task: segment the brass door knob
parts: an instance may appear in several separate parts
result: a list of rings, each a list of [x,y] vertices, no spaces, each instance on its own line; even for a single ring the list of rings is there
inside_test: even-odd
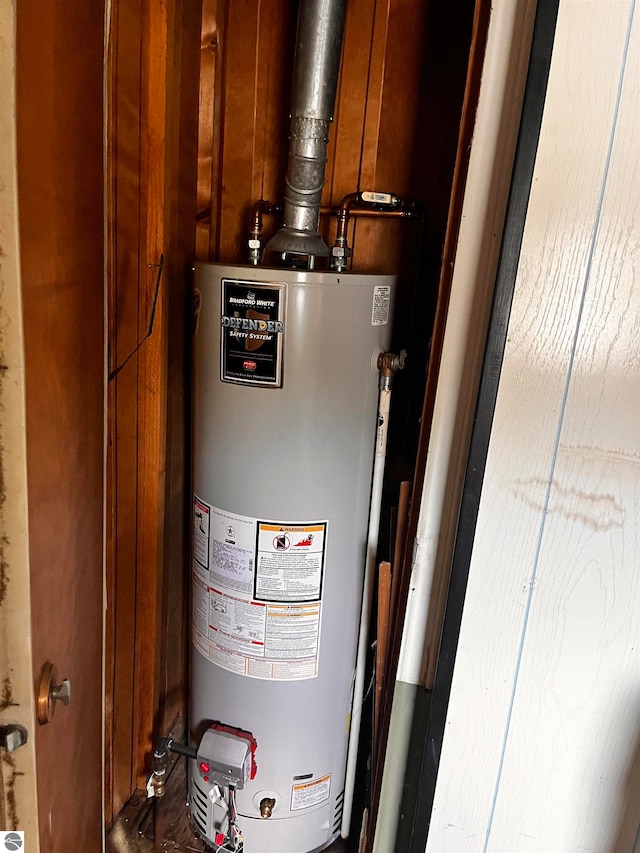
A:
[[[37,717],[39,724],[43,725],[50,722],[54,715],[56,702],[60,701],[65,705],[69,704],[71,697],[71,682],[66,678],[59,684],[56,665],[48,661],[42,666],[37,703]]]

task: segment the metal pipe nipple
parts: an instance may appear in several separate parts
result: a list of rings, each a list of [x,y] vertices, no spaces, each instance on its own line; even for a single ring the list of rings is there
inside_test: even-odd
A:
[[[165,788],[170,757],[169,753],[172,742],[170,738],[163,738],[157,744],[153,752],[151,774],[149,778],[148,787],[149,795],[159,798],[163,797],[165,793]]]
[[[275,798],[266,797],[261,800],[260,805],[260,812],[261,818],[266,819],[271,818],[276,802]]]

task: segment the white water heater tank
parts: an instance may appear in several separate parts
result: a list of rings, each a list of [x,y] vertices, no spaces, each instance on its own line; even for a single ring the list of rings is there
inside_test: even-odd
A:
[[[245,779],[236,786],[237,826],[244,837],[244,853],[308,853],[326,848],[340,833],[351,706],[364,571],[378,396],[377,355],[389,349],[393,277],[198,263],[194,270],[197,316],[194,344],[193,415],[193,477],[192,638],[190,737],[196,747],[213,724],[212,742],[240,729],[240,755],[246,755]],[[193,824],[209,843],[220,843],[225,817],[209,767],[201,754],[190,770],[190,807]]]

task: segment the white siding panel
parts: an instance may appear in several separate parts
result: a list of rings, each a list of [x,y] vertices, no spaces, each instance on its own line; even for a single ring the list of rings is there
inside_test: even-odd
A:
[[[632,850],[640,811],[640,789],[628,790],[627,776],[634,770],[636,740],[640,732],[640,389],[640,184],[640,16],[635,17],[623,76],[618,121],[612,131],[611,157],[604,181],[590,267],[584,283],[584,307],[576,333],[576,344],[549,498],[507,748],[489,850],[511,850],[520,835],[533,841],[516,849],[613,851]],[[637,797],[636,821],[619,817],[627,798]]]
[[[491,441],[427,851],[438,853],[488,850],[497,853],[632,850],[640,808],[640,791],[631,784],[640,773],[636,742],[640,734],[640,456],[640,306],[638,208],[640,198],[639,15],[627,44],[634,3],[623,0],[562,0],[540,143]]]

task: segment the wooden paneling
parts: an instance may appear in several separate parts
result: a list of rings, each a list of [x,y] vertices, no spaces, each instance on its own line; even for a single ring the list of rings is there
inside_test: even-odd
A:
[[[213,206],[217,191],[217,183],[219,164],[220,136],[220,95],[221,91],[220,44],[220,32],[221,28],[218,12],[218,0],[204,0],[202,12],[201,37],[200,78],[198,113],[197,147],[198,151],[197,180],[196,259],[205,260],[209,257],[212,234],[217,232],[217,206]]]
[[[172,69],[167,82],[166,150],[167,176],[166,272],[168,285],[167,300],[167,349],[166,460],[163,529],[163,566],[159,679],[159,705],[156,720],[156,733],[168,732],[177,715],[184,715],[187,678],[188,573],[184,569],[189,556],[190,502],[187,493],[189,486],[190,363],[192,295],[189,270],[194,258],[195,244],[197,157],[200,16],[194,13],[194,4],[189,0],[181,0],[173,5],[169,31],[175,35],[168,42],[168,68]]]
[[[359,186],[361,167],[361,151],[365,134],[365,120],[368,102],[380,88],[381,81],[370,78],[370,67],[372,62],[374,22],[376,5],[375,0],[356,0],[347,4],[344,35],[344,46],[342,54],[334,120],[329,133],[329,149],[323,202],[330,205],[335,198],[339,200]],[[379,60],[376,64],[379,76],[382,64]],[[355,150],[353,140],[359,140]]]
[[[16,6],[16,73],[18,193],[25,357],[27,459],[34,681],[37,685],[41,666],[50,659],[73,685],[71,705],[57,709],[53,721],[29,734],[36,739],[40,839],[42,851],[100,850],[102,842],[102,810],[100,778],[102,760],[103,510],[104,396],[103,42],[104,34],[104,3],[88,0],[26,0]]]
[[[620,851],[634,848],[640,814],[640,782],[638,754],[640,592],[638,506],[639,303],[636,271],[639,239],[640,184],[637,179],[640,121],[640,21],[633,2],[587,4],[562,0],[542,129],[484,483],[427,851]]]
[[[148,768],[153,745],[155,717],[159,701],[159,654],[161,630],[161,593],[164,570],[162,555],[165,474],[168,449],[166,445],[167,363],[168,324],[167,303],[169,282],[163,268],[157,299],[155,289],[161,262],[167,250],[166,145],[168,4],[161,0],[150,0],[143,4],[141,91],[140,199],[141,207],[141,237],[139,247],[139,302],[137,330],[138,340],[144,341],[155,302],[154,329],[139,350],[138,365],[138,422],[136,600],[134,723],[133,774],[139,786]]]
[[[375,3],[370,64],[370,87],[366,105],[365,122],[360,159],[359,189],[377,189],[394,192],[403,197],[424,199],[422,189],[415,180],[417,169],[412,156],[415,134],[427,132],[421,105],[424,93],[421,87],[428,4],[397,1],[393,3]],[[365,270],[398,272],[402,265],[403,250],[406,245],[407,223],[363,220],[355,223],[353,245],[357,265]],[[352,157],[357,145],[357,136],[353,135],[345,149],[347,158]],[[415,232],[410,235],[415,241]]]
[[[109,712],[105,734],[107,819],[113,807],[117,812],[131,793],[133,747],[134,645],[136,614],[135,579],[137,536],[137,396],[138,392],[136,347],[138,343],[140,178],[137,165],[140,147],[140,84],[142,10],[136,0],[125,0],[113,6],[108,50],[108,126],[118,130],[108,134],[109,218],[108,223],[109,269],[109,374],[119,371],[109,382],[108,506],[107,617],[106,678],[106,706]]]
[[[265,197],[277,201],[280,195],[286,163],[288,126],[288,107],[293,57],[283,46],[294,43],[296,21],[293,6],[286,0],[261,0],[261,2],[226,3],[224,31],[222,39],[223,61],[220,170],[217,204],[217,233],[214,237],[214,257],[235,262],[245,257],[243,246],[249,221],[250,205],[257,199]]]
[[[136,787],[143,785],[154,737],[164,734],[175,716],[184,711],[186,672],[184,635],[185,487],[187,476],[187,388],[188,262],[193,257],[195,234],[198,45],[200,25],[199,4],[153,0],[123,0],[113,4],[108,62],[109,120],[108,124],[110,339],[108,526],[107,703],[109,714],[107,733],[106,816],[117,813]]]

